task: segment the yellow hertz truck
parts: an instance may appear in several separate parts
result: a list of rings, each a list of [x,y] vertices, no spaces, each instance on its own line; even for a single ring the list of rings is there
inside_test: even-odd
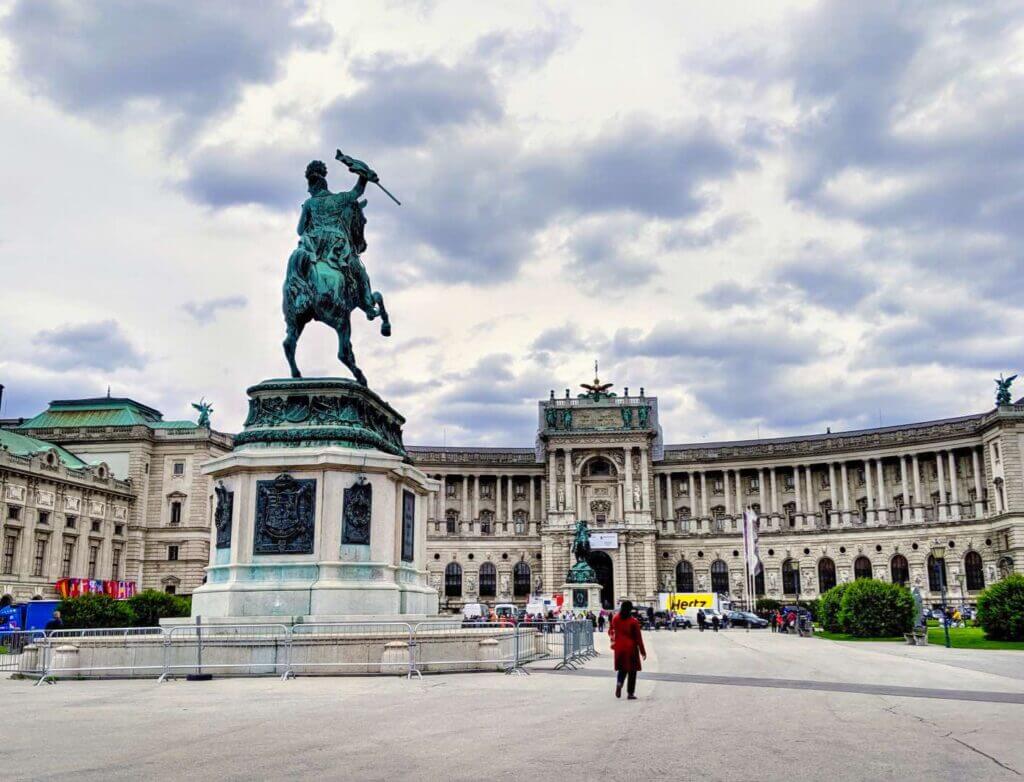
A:
[[[720,620],[726,612],[732,610],[732,603],[725,594],[703,592],[699,593],[659,593],[659,599],[661,610],[686,617],[696,627],[698,610],[703,609],[707,621],[710,625],[713,615],[718,614]]]

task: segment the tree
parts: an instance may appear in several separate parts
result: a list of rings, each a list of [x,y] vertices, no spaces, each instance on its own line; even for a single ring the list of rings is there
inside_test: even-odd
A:
[[[154,627],[159,625],[161,618],[178,617],[188,616],[190,612],[190,600],[156,590],[145,590],[130,598],[127,602],[135,616],[135,626],[144,627]]]
[[[816,617],[825,631],[834,633],[843,632],[839,620],[839,615],[843,594],[850,583],[843,583],[832,587],[820,596],[818,603],[818,613]]]
[[[847,585],[842,596],[838,618],[842,631],[858,637],[887,637],[900,635],[912,629],[915,610],[914,600],[909,590],[905,587],[873,579],[858,579]]]
[[[1015,574],[993,584],[983,591],[978,600],[978,622],[985,631],[986,637],[996,640],[1024,640],[1024,575]]]
[[[125,601],[119,601],[103,594],[85,594],[80,596],[64,599],[60,604],[59,609],[65,627],[71,629],[102,628],[118,628],[135,626],[135,614]]]

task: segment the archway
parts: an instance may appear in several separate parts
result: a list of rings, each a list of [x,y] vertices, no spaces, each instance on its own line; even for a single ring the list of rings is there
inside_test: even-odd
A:
[[[601,602],[603,607],[607,609],[614,609],[615,605],[613,563],[610,556],[604,551],[593,549],[587,561],[597,574],[597,581],[601,586]]]

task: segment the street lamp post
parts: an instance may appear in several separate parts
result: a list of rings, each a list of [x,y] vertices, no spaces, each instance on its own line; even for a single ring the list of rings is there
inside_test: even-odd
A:
[[[944,571],[945,546],[937,543],[932,549],[932,556],[934,560],[941,591],[942,614],[943,614],[942,622],[944,630],[945,642],[946,649],[951,647],[948,618],[946,612],[946,581]]]

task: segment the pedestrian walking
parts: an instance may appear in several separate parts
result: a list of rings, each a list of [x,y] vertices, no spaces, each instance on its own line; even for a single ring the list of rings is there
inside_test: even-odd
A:
[[[64,628],[64,624],[59,611],[54,611],[53,615],[50,621],[47,622],[44,628],[47,631],[60,630]]]
[[[604,632],[605,626],[605,614],[603,610],[599,613],[598,620],[598,632]]]
[[[705,630],[706,622],[706,616],[702,609],[699,609],[697,613],[697,621],[700,632],[702,632]]]
[[[622,604],[618,613],[612,617],[609,632],[610,643],[614,654],[614,667],[616,671],[616,681],[615,696],[620,699],[623,683],[627,685],[627,699],[631,700],[636,699],[635,690],[637,674],[641,669],[641,659],[647,659],[639,620],[632,615],[633,607],[631,601],[625,600]]]
[[[718,632],[720,628],[720,620],[719,616],[716,612],[712,617],[712,625],[714,632]]]

